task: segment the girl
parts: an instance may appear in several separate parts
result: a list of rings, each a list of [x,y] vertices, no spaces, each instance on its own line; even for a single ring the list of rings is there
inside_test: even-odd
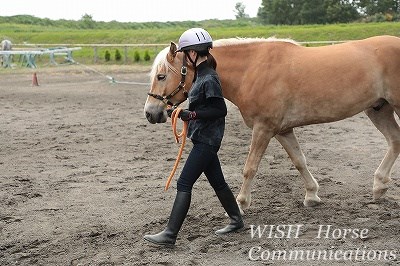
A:
[[[202,173],[204,173],[221,203],[231,220],[230,224],[216,232],[217,236],[242,229],[244,224],[236,201],[229,187],[225,181],[217,153],[220,147],[224,132],[225,124],[225,118],[227,111],[221,88],[220,80],[215,70],[217,65],[216,61],[209,51],[212,47],[212,38],[208,32],[200,28],[193,28],[184,32],[179,39],[177,52],[184,52],[184,60],[189,61],[195,69],[195,80],[188,95],[189,106],[187,110],[181,110],[179,117],[185,121],[189,121],[188,130],[188,136],[194,144],[177,182],[177,193],[168,223],[165,230],[155,235],[145,235],[144,239],[156,244],[165,245],[174,245],[179,231],[187,214],[190,204],[192,187]],[[169,115],[173,112],[167,109]]]

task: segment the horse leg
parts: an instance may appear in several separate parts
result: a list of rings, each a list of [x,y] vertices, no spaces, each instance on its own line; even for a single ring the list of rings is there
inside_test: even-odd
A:
[[[249,207],[251,203],[251,187],[253,179],[258,169],[259,164],[264,153],[273,135],[273,133],[267,130],[265,126],[255,124],[253,128],[250,149],[245,165],[243,173],[243,183],[241,187],[240,191],[237,197],[237,201],[242,213],[244,208],[245,209]]]
[[[318,183],[309,171],[306,164],[306,159],[302,151],[292,128],[291,130],[282,134],[276,135],[275,137],[285,149],[292,161],[294,165],[300,173],[304,180],[306,193],[304,202],[302,203],[307,207],[312,207],[318,205],[321,201],[317,194],[319,187]]]
[[[387,183],[391,180],[390,176],[393,165],[398,156],[400,152],[400,129],[395,119],[393,107],[386,103],[379,111],[377,111],[371,108],[364,111],[379,131],[384,135],[389,146],[389,148],[384,158],[379,166],[375,172],[374,176],[373,193],[373,198],[378,199],[385,194],[389,187]]]

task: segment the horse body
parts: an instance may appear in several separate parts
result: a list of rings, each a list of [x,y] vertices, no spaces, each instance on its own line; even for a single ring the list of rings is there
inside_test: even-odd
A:
[[[372,50],[367,54],[359,49],[359,42],[315,48],[308,48],[285,42],[267,42],[254,44],[249,43],[244,49],[239,51],[232,46],[217,46],[212,52],[218,62],[218,70],[225,96],[239,107],[248,125],[252,127],[254,119],[265,119],[275,124],[275,134],[294,127],[310,124],[337,121],[355,115],[371,106],[382,98],[386,98],[383,81],[383,67],[378,63],[379,59]]]
[[[261,160],[271,138],[275,137],[287,151],[294,164],[304,178],[306,192],[304,204],[312,207],[320,202],[318,195],[318,183],[308,170],[305,157],[301,150],[292,128],[304,125],[331,122],[347,118],[364,111],[388,141],[389,149],[374,177],[374,198],[379,198],[387,191],[390,178],[390,171],[400,151],[400,129],[394,118],[394,112],[400,115],[400,38],[389,36],[379,36],[368,39],[330,46],[309,48],[300,46],[289,41],[253,39],[237,40],[224,40],[216,41],[212,53],[218,63],[217,71],[220,77],[224,96],[238,107],[247,126],[253,129],[249,154],[244,169],[244,181],[237,199],[242,209],[249,207],[251,200],[251,185]],[[158,112],[158,116],[153,113],[152,117],[160,117],[165,115],[164,105],[155,99],[148,98],[144,109],[149,119],[149,112]],[[178,81],[160,82],[153,76],[151,91],[166,95]],[[172,43],[166,61],[177,68],[182,64],[182,54],[175,55]],[[189,81],[187,87],[192,86]]]

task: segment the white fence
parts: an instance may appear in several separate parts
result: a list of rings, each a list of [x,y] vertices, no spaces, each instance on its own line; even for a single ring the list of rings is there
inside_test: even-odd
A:
[[[11,67],[12,61],[12,56],[16,55],[20,55],[20,61],[22,61],[22,64],[26,65],[27,67],[36,68],[35,57],[41,55],[49,55],[50,63],[56,65],[55,56],[58,55],[65,55],[65,61],[70,63],[74,63],[72,56],[72,51],[80,50],[82,47],[65,48],[67,47],[56,47],[58,48],[47,49],[33,50],[35,49],[29,50],[21,50],[15,49],[17,50],[0,51],[0,55],[2,58],[2,63],[3,67],[8,68],[6,67]]]
[[[97,63],[99,58],[98,53],[98,48],[106,48],[108,47],[123,48],[124,52],[124,63],[127,63],[128,59],[128,49],[136,47],[141,48],[152,48],[156,49],[161,47],[163,48],[168,46],[170,44],[28,44],[25,43],[21,44],[14,44],[14,47],[16,47],[16,49],[31,48],[46,47],[71,47],[71,46],[75,47],[88,48],[86,47],[93,48],[94,57],[93,58],[93,63]]]
[[[123,49],[123,62],[125,65],[128,61],[128,49],[137,47],[138,48],[154,48],[156,53],[158,49],[166,47],[171,44],[161,44],[163,43],[155,44],[30,44],[25,43],[21,44],[14,44],[15,50],[19,50],[32,49],[32,50],[46,47],[72,47],[93,48],[93,63],[97,64],[99,60],[98,49],[101,48],[105,48],[110,47]],[[347,41],[306,41],[304,42],[298,42],[299,44],[308,46],[332,45],[345,42]]]

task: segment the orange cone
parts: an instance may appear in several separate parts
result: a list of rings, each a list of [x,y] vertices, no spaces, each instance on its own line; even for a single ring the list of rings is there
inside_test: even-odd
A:
[[[39,86],[36,72],[33,73],[32,82],[32,86]]]

